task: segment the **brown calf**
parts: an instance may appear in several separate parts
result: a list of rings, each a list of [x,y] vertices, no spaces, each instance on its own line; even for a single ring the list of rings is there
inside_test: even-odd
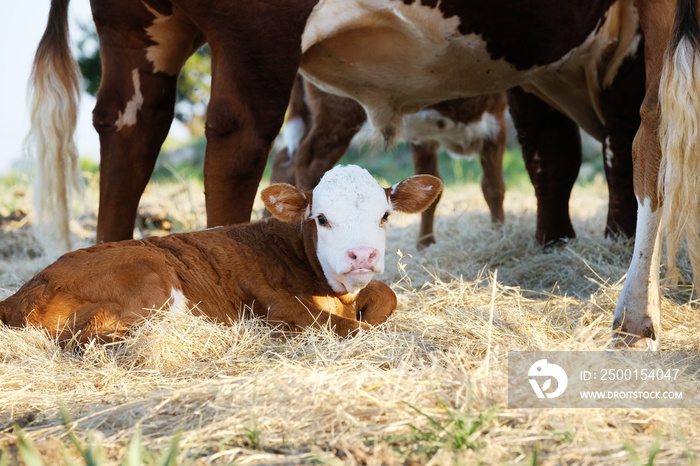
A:
[[[203,231],[98,245],[66,254],[26,283],[17,293],[0,303],[0,321],[12,327],[31,325],[43,328],[63,342],[74,338],[81,343],[93,338],[109,341],[123,337],[130,327],[169,300],[175,307],[192,306],[192,312],[226,322],[236,318],[247,309],[273,323],[294,330],[309,326],[329,325],[340,335],[345,336],[385,321],[395,308],[397,299],[390,287],[372,278],[383,271],[387,220],[392,211],[416,213],[428,207],[441,192],[440,179],[426,175],[412,177],[388,189],[383,188],[364,170],[354,166],[345,166],[329,171],[312,193],[284,184],[275,184],[262,191],[263,202],[275,218],[252,224],[222,227]]]
[[[441,145],[453,155],[468,156],[478,154],[483,171],[482,190],[494,222],[504,222],[503,205],[505,190],[502,168],[502,161],[507,142],[506,97],[503,93],[446,101],[403,117],[403,138],[411,143],[414,167],[416,174],[428,174],[439,177],[437,158]],[[293,88],[283,138],[285,146],[275,154],[271,178],[272,182],[285,182],[306,190],[313,189],[326,171],[333,167],[347,150],[352,140],[368,119],[362,106],[354,100],[326,93],[299,75]],[[433,230],[434,216],[439,198],[422,213],[420,230],[417,246],[421,249],[435,242]]]

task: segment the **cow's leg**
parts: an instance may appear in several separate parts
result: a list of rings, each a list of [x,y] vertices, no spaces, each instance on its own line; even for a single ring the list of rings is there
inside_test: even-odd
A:
[[[661,247],[661,239],[659,233],[660,209],[653,210],[654,202],[649,197],[639,201],[637,225],[633,255],[624,286],[615,310],[613,329],[617,345],[639,349],[658,349],[660,329],[659,274]],[[641,130],[634,143],[639,144],[643,141],[652,142]]]
[[[266,77],[257,77],[245,59],[236,57],[225,42],[210,43],[212,50],[212,93],[208,108],[205,134],[207,139],[204,167],[204,181],[206,197],[207,223],[208,227],[249,221],[253,203],[271,145],[282,123],[287,100],[284,91],[289,92],[293,81],[293,72],[260,71]],[[269,80],[278,79],[278,88],[272,90]]]
[[[372,280],[368,285],[359,292],[356,303],[357,315],[357,319],[374,326],[384,323],[397,307],[397,299],[395,294],[391,288],[384,283],[377,280]]]
[[[503,205],[505,194],[505,183],[503,173],[503,158],[507,142],[507,124],[504,112],[498,119],[499,132],[493,140],[488,138],[483,141],[483,146],[479,155],[483,174],[481,184],[483,194],[491,214],[491,220],[495,223],[502,223],[505,221]]]
[[[98,243],[132,238],[138,203],[153,170],[161,145],[169,130],[174,112],[176,77],[155,74],[135,68],[111,73],[108,79],[119,76],[121,82],[116,86],[102,84],[94,113],[94,124],[100,135],[101,156],[98,222],[96,239]],[[133,124],[115,121],[113,117],[125,109],[128,115],[130,102],[141,102],[142,106],[134,115]],[[122,92],[125,88],[129,89],[126,96]]]
[[[288,107],[286,123],[282,135],[282,139],[284,143],[284,147],[277,152],[274,157],[270,179],[271,183],[287,183],[296,186],[295,154],[301,143],[308,133],[312,124],[312,116],[305,99],[304,80],[299,73],[294,82]]]
[[[696,273],[698,240],[697,177],[700,170],[700,151],[697,144],[699,93],[694,78],[699,72],[700,52],[698,48],[697,2],[661,2],[639,1],[638,6],[645,42],[646,92],[641,111],[641,124],[633,144],[634,174],[634,188],[639,204],[634,254],[625,283],[616,307],[613,328],[618,343],[639,349],[658,349],[660,337],[659,270],[662,230],[666,237],[669,273],[673,272],[674,256],[685,232],[693,268]],[[663,193],[658,193],[659,179],[663,180]]]
[[[273,156],[270,180],[270,184],[279,183],[286,183],[292,185],[296,185],[294,161],[294,156],[287,147],[283,147]]]
[[[621,234],[630,237],[635,233],[637,214],[637,203],[634,193],[633,180],[632,143],[640,125],[639,108],[644,98],[644,58],[640,47],[639,53],[635,56],[627,58],[619,69],[611,86],[605,89],[601,98],[606,131],[608,135],[604,143],[604,165],[609,193],[609,199],[606,236],[617,236]]]
[[[211,96],[207,111],[205,132],[207,140],[204,167],[204,179],[208,227],[249,221],[253,204],[269,151],[282,123],[301,56],[301,37],[305,23],[315,2],[305,0],[259,4],[255,9],[247,1],[215,2],[200,0],[175,1],[201,30],[210,46],[212,54],[212,75]]]
[[[609,197],[608,210],[605,232],[605,236],[614,238],[619,236],[632,237],[636,229],[637,213],[637,202],[634,195],[632,170],[631,145],[633,138],[628,138],[629,134],[613,129],[608,129],[608,135],[603,144],[604,164]]]
[[[658,88],[658,77],[654,82],[648,83],[649,90],[641,109],[642,122],[634,141],[633,152],[635,159],[634,173],[635,191],[638,200],[636,233],[632,260],[627,275],[626,280],[616,307],[613,322],[613,331],[617,346],[639,349],[658,349],[660,332],[659,274],[661,250],[660,222],[662,209],[659,205],[656,185],[661,154],[658,136],[659,119],[660,115],[657,96]]]
[[[99,134],[101,150],[99,207],[96,239],[98,243],[131,238],[139,199],[150,177],[162,143],[167,134],[173,119],[177,77],[183,63],[196,47],[198,35],[196,28],[178,13],[171,11],[157,12],[140,3],[125,5],[120,2],[104,2],[94,7],[93,14],[98,32],[103,66],[101,82],[93,115],[93,123]],[[171,27],[177,30],[176,40],[163,46],[155,45],[147,30],[157,22],[163,32]]]
[[[574,122],[535,96],[517,88],[508,92],[509,106],[522,148],[525,164],[535,189],[537,200],[537,222],[536,238],[541,245],[576,237],[569,215],[569,204],[570,194],[578,174],[582,158],[580,135],[578,127]]]
[[[343,156],[355,135],[367,118],[363,108],[353,100],[326,93],[307,81],[306,86],[307,100],[313,116],[313,121],[311,129],[301,143],[295,155],[296,179],[297,185],[300,189],[307,190],[313,189],[325,172],[332,168],[337,161]]]
[[[411,147],[415,174],[427,174],[440,177],[438,165],[438,154],[439,144],[434,141],[427,141],[420,143],[411,143]],[[417,246],[419,251],[430,245],[435,243],[433,229],[435,212],[441,196],[441,193],[437,198],[426,210],[421,213],[421,221]]]

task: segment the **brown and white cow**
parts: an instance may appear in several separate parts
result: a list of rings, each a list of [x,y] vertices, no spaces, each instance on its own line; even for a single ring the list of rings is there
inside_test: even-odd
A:
[[[346,2],[339,0],[324,0],[315,7],[302,38],[302,74],[327,91],[354,98],[365,107],[373,124],[386,134],[394,133],[401,120],[400,116],[446,98],[493,92],[519,86],[567,115],[593,134],[600,123],[597,113],[602,107],[601,97],[629,53],[637,50],[639,24],[644,34],[646,87],[641,113],[641,125],[634,141],[634,188],[639,208],[634,256],[616,311],[613,327],[620,342],[636,348],[658,347],[660,329],[659,286],[661,224],[667,236],[671,269],[682,235],[686,236],[696,272],[700,272],[700,250],[697,176],[700,172],[700,153],[697,142],[700,93],[693,79],[700,66],[700,38],[697,0],[684,0],[659,2],[624,0],[574,3],[550,2],[508,2],[383,0]]]
[[[130,237],[137,202],[152,168],[173,113],[175,81],[183,62],[205,40],[212,46],[212,95],[207,114],[207,144],[205,175],[209,226],[247,220],[270,145],[279,130],[299,62],[304,75],[324,90],[357,100],[365,107],[372,123],[388,137],[395,133],[402,115],[441,101],[503,91],[518,86],[594,134],[603,125],[605,92],[614,88],[615,75],[639,45],[639,27],[643,31],[646,84],[640,127],[634,142],[634,191],[639,208],[634,259],[616,311],[614,327],[624,342],[636,347],[657,346],[660,333],[658,291],[661,230],[666,234],[672,257],[683,235],[687,238],[694,264],[700,263],[697,229],[698,115],[700,97],[693,82],[699,42],[697,0],[591,0],[583,2],[552,0],[493,1],[461,0],[219,0],[94,0],[91,4],[99,36],[104,74],[93,119],[101,137],[102,156],[98,242]],[[70,113],[58,113],[52,103],[73,100],[78,79],[66,39],[67,0],[53,0],[49,23],[35,60],[33,126],[39,146],[65,154],[66,138],[47,137],[55,131],[61,136]],[[547,177],[557,178],[557,170],[546,169],[554,155],[535,162]],[[616,93],[623,101],[627,90],[623,85]],[[48,167],[75,165],[65,161]],[[52,120],[42,125],[40,115]]]
[[[383,271],[385,242],[389,216],[394,212],[417,213],[428,207],[441,191],[441,180],[428,175],[413,176],[387,189],[382,188],[367,171],[355,166],[339,166],[328,172],[313,191],[305,192],[288,184],[274,184],[262,191],[263,202],[274,217],[257,223],[214,228],[204,231],[104,244],[66,254],[26,283],[17,293],[0,303],[0,321],[14,327],[27,325],[40,326],[63,342],[72,338],[83,342],[89,339],[112,340],[123,336],[132,326],[168,301],[177,308],[190,307],[193,312],[224,322],[237,319],[247,309],[270,322],[294,330],[309,326],[328,326],[343,337],[384,322],[396,307],[396,298],[390,287],[372,278]]]
[[[483,172],[481,187],[494,223],[504,223],[503,204],[505,193],[502,163],[508,135],[506,115],[507,104],[505,93],[501,93],[464,99],[456,99],[440,103],[404,117],[402,139],[410,142],[415,173],[440,177],[438,166],[438,151],[441,146],[455,157],[478,155]],[[274,155],[271,181],[289,183],[306,190],[313,189],[326,171],[333,167],[343,155],[353,139],[361,130],[367,119],[364,109],[354,100],[327,93],[298,76],[292,91],[286,123],[282,136],[284,146]],[[435,242],[433,230],[434,217],[439,199],[423,212],[417,245],[421,249]]]

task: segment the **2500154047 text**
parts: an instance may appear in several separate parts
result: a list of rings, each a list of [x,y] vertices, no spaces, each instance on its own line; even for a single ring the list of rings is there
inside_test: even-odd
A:
[[[602,369],[598,372],[584,370],[580,372],[580,380],[620,381],[637,381],[660,380],[675,381],[679,373],[679,369],[646,368],[636,369],[630,369],[612,368],[610,369]]]

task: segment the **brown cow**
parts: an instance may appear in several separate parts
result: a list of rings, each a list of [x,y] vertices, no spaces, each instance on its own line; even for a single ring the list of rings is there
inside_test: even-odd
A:
[[[483,171],[482,190],[494,223],[504,222],[503,205],[505,190],[502,167],[503,155],[507,144],[506,95],[500,93],[466,99],[457,99],[436,104],[413,114],[404,116],[404,131],[402,137],[411,143],[415,173],[428,174],[439,177],[438,162],[438,149],[442,146],[454,156],[470,156],[478,154]],[[292,90],[286,125],[282,137],[285,146],[274,155],[271,182],[285,182],[306,190],[312,189],[321,178],[343,155],[366,121],[366,112],[354,100],[326,93],[299,76]],[[421,249],[435,242],[433,230],[434,216],[439,198],[422,215],[417,247]]]
[[[441,191],[441,180],[428,175],[414,176],[387,189],[381,188],[368,172],[356,166],[339,166],[328,172],[311,193],[286,184],[274,184],[262,191],[262,199],[274,218],[251,224],[222,227],[202,231],[98,245],[66,254],[26,283],[17,293],[0,303],[0,321],[10,326],[34,325],[43,328],[63,342],[72,338],[82,342],[92,338],[107,341],[120,338],[136,323],[169,300],[177,308],[193,306],[191,311],[225,322],[235,319],[247,309],[273,323],[294,330],[309,326],[329,325],[340,335],[345,336],[385,321],[395,308],[397,299],[390,287],[372,278],[383,271],[385,242],[389,215],[394,212],[418,213],[428,207]]]

